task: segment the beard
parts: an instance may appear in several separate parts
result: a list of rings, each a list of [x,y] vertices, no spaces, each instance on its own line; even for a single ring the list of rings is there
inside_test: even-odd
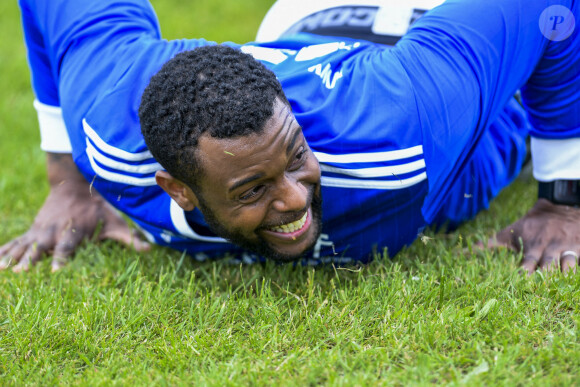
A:
[[[290,262],[298,260],[304,256],[308,251],[312,250],[318,239],[322,230],[322,199],[320,189],[316,190],[314,185],[309,190],[311,213],[311,227],[316,227],[316,236],[307,248],[299,254],[293,255],[283,253],[277,250],[267,241],[260,235],[256,232],[257,241],[251,240],[244,236],[243,230],[235,229],[229,229],[221,222],[216,218],[215,214],[209,207],[202,197],[198,195],[198,208],[202,213],[209,228],[213,232],[217,235],[242,248],[269,259],[280,262]]]

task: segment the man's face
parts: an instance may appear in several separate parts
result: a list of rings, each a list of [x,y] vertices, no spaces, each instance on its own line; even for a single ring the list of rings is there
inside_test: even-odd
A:
[[[276,98],[273,115],[266,123],[262,133],[228,139],[217,139],[205,134],[200,138],[196,153],[205,174],[200,181],[201,191],[197,196],[198,206],[210,227],[219,235],[242,247],[273,259],[285,261],[298,259],[315,244],[321,231],[320,167],[289,107]]]

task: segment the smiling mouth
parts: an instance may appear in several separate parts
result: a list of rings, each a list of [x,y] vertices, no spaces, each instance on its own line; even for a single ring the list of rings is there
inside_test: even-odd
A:
[[[306,211],[302,217],[298,220],[290,223],[279,226],[273,227],[268,228],[268,230],[273,232],[285,234],[291,234],[301,230],[305,226],[308,216],[308,211]]]

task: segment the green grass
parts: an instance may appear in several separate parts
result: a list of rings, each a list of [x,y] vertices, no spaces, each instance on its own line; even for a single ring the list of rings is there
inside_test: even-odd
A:
[[[344,385],[422,385],[434,383],[489,385],[574,385],[580,370],[579,310],[580,276],[534,274],[530,279],[517,274],[519,256],[503,251],[467,257],[463,252],[478,238],[518,218],[534,201],[535,192],[532,181],[520,179],[494,202],[491,208],[453,234],[430,234],[391,260],[382,258],[366,266],[346,269],[279,266],[272,264],[234,267],[223,262],[195,263],[176,252],[160,248],[140,255],[111,242],[85,245],[68,267],[53,276],[46,261],[24,274],[0,273],[0,385],[108,385],[112,384],[207,385],[273,384],[288,385],[321,384]],[[47,192],[43,156],[40,149],[16,2],[0,1],[0,69],[0,244],[27,230]],[[177,2],[159,0],[155,2],[166,38],[203,36],[215,40],[250,41],[270,1]]]

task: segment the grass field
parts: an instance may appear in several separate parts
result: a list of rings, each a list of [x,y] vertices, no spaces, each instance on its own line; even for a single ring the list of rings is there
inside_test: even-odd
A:
[[[520,256],[503,251],[472,257],[462,253],[474,240],[518,218],[535,201],[534,183],[522,177],[493,203],[492,208],[453,234],[430,234],[392,259],[380,259],[366,266],[346,269],[279,266],[273,265],[234,266],[219,262],[200,264],[167,249],[157,248],[147,254],[137,254],[114,243],[85,244],[68,267],[53,276],[46,261],[24,274],[0,272],[0,385],[130,385],[134,384],[179,385],[299,385],[310,384],[353,385],[422,385],[434,383],[481,385],[577,385],[580,372],[580,276],[534,274],[530,279],[516,273]],[[16,2],[0,1],[0,161],[0,245],[27,230],[48,191],[41,152]],[[271,0],[181,2],[177,0],[155,0],[165,37],[204,37],[215,40],[250,41]]]

